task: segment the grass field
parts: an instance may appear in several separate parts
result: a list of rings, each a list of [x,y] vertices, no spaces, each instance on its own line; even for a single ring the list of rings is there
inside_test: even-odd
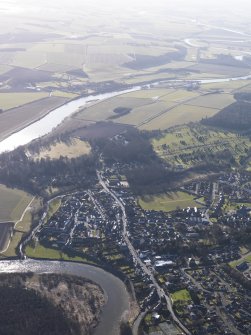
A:
[[[171,192],[171,193],[152,196],[144,196],[138,199],[138,202],[141,207],[146,210],[152,210],[168,212],[176,210],[178,208],[197,207],[201,207],[194,200],[193,196],[183,192]]]
[[[168,94],[175,92],[173,89],[148,89],[146,90],[141,90],[128,93],[123,95],[123,97],[130,98],[148,99],[152,99],[158,97],[166,96]]]
[[[187,302],[191,301],[192,300],[190,295],[188,291],[185,289],[183,290],[177,291],[171,294],[171,297],[174,303],[178,301]]]
[[[166,101],[170,101],[179,103],[186,100],[194,98],[200,95],[201,94],[197,91],[190,91],[182,89],[178,89],[180,90],[175,90],[175,91],[162,96],[161,95],[161,100]]]
[[[58,90],[56,90],[52,92],[52,96],[61,97],[63,97],[71,99],[78,97],[78,95],[76,94],[66,92]]]
[[[71,257],[64,253],[56,249],[49,248],[45,248],[45,247],[38,243],[37,243],[35,247],[29,246],[26,247],[25,252],[28,257],[41,259],[42,258],[60,260],[82,262],[93,264],[96,264],[86,258],[77,256],[73,257]]]
[[[214,115],[220,110],[204,107],[185,105],[181,105],[171,109],[171,110],[147,123],[143,124],[140,128],[142,130],[150,130],[159,129],[163,130],[177,125],[187,124],[186,123],[199,121],[203,118],[209,117]]]
[[[19,220],[21,216],[26,207],[32,199],[31,195],[28,194],[20,190],[7,188],[3,185],[0,185],[0,221],[14,221]]]
[[[27,212],[24,217],[22,221],[16,225],[16,227],[14,230],[13,235],[11,238],[10,243],[7,250],[3,253],[0,254],[0,258],[13,257],[17,256],[16,255],[16,249],[21,240],[25,233],[26,234],[30,230],[32,222],[31,221],[31,216],[30,212]]]
[[[128,114],[115,120],[115,122],[129,124],[133,125],[138,126],[143,122],[147,122],[146,121],[155,117],[161,113],[165,112],[165,111],[173,106],[173,104],[169,102],[155,101],[157,102],[152,102],[145,106],[135,108]]]
[[[185,104],[196,106],[208,107],[209,108],[222,109],[227,106],[235,102],[235,100],[233,96],[229,94],[208,94],[199,97],[188,102]]]
[[[61,198],[57,198],[55,199],[54,199],[50,202],[46,217],[45,216],[45,221],[48,222],[53,215],[57,212],[61,205]]]
[[[23,105],[43,98],[48,97],[48,93],[0,93],[0,109],[5,110]]]
[[[76,138],[71,141],[71,143],[67,144],[63,142],[58,142],[55,144],[51,145],[49,149],[45,149],[41,151],[39,155],[34,157],[36,159],[46,158],[55,159],[59,159],[60,157],[61,156],[71,158],[80,157],[78,156],[86,155],[90,154],[91,150],[91,147],[89,143]]]
[[[75,115],[76,118],[81,119],[95,121],[102,121],[114,116],[115,115],[117,115],[113,112],[115,108],[120,107],[131,108],[135,108],[147,105],[153,103],[153,101],[149,99],[129,98],[121,96],[117,97],[116,97],[97,103],[90,107],[86,108],[80,112]]]
[[[204,93],[197,91],[189,91],[182,89],[152,89],[148,90],[136,91],[100,102],[84,109],[73,116],[77,119],[95,121],[102,121],[110,119],[117,123],[129,124],[136,126],[142,130],[166,129],[178,125],[199,121],[203,118],[212,116],[218,112],[222,108],[230,104],[234,101],[232,95],[228,94],[220,94],[200,95]],[[118,118],[113,111],[116,107],[121,107],[132,108],[131,112]]]
[[[17,222],[15,225],[11,239],[7,250],[4,252],[0,254],[0,258],[13,257],[17,256],[16,249],[24,235],[28,233],[30,231],[32,223],[32,217],[31,212],[29,209],[25,214],[22,220]],[[42,207],[39,199],[35,198],[31,204],[31,207],[36,210]]]

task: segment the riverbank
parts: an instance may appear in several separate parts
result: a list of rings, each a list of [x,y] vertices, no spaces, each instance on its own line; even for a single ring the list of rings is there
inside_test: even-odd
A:
[[[126,288],[123,282],[113,275],[99,268],[89,265],[77,263],[54,261],[42,261],[27,259],[29,260],[17,261],[0,261],[0,272],[5,273],[22,273],[33,272],[37,274],[46,273],[53,273],[79,276],[92,281],[101,287],[107,297],[106,303],[103,308],[98,326],[94,329],[94,335],[102,335],[106,334],[113,335],[118,335],[121,319],[128,314],[130,307],[130,298]]]
[[[87,107],[85,106],[95,99],[95,103],[98,103],[103,100],[138,90],[146,89],[151,87],[156,88],[161,85],[176,83],[184,83],[184,85],[190,82],[197,82],[202,84],[227,82],[233,80],[240,80],[251,79],[250,75],[247,76],[231,78],[203,79],[197,79],[189,80],[181,79],[163,80],[147,83],[149,84],[143,83],[139,86],[134,86],[125,90],[99,94],[75,98],[70,101],[51,111],[47,111],[46,115],[27,126],[23,125],[19,125],[19,129],[23,126],[22,130],[16,131],[14,134],[13,129],[9,132],[13,135],[7,136],[2,134],[2,138],[6,138],[0,142],[0,152],[9,151],[20,145],[24,145],[35,139],[43,136],[51,132],[67,118],[78,112],[79,108]]]
[[[26,274],[8,274],[0,273],[0,296],[3,289],[9,289],[9,294],[13,296],[12,292],[25,299],[23,295],[29,294],[27,298],[31,298],[28,305],[25,301],[21,312],[17,303],[9,298],[8,301],[2,300],[3,305],[8,305],[8,309],[11,309],[14,316],[14,320],[9,327],[9,332],[17,333],[21,330],[22,333],[35,333],[40,331],[39,327],[43,324],[45,328],[48,325],[48,334],[54,334],[53,327],[57,329],[62,327],[60,323],[64,322],[65,324],[62,330],[63,334],[72,334],[80,335],[89,334],[98,325],[102,309],[106,302],[107,297],[101,287],[93,282],[84,278],[69,275],[55,274],[34,274],[30,272]],[[1,319],[2,328],[8,321],[9,315],[3,314]],[[52,315],[50,315],[45,307],[47,304],[52,314],[55,314],[55,318],[51,319]],[[36,303],[38,298],[40,301],[39,307]],[[32,294],[36,297],[33,301]],[[26,320],[24,325],[22,319]],[[31,309],[34,313],[29,313]]]

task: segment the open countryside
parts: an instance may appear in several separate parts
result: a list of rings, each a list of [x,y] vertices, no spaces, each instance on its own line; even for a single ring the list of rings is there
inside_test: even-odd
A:
[[[2,0],[0,8],[0,188],[0,253],[1,285],[0,334],[83,335],[251,335],[251,227],[251,103],[250,4],[243,0],[238,2],[183,0],[172,1],[114,0],[101,1],[61,0],[37,2],[26,0]]]

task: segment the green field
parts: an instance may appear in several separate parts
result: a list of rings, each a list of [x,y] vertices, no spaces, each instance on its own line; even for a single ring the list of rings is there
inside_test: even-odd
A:
[[[31,246],[27,246],[25,250],[26,255],[31,258],[42,258],[58,260],[72,261],[79,262],[83,262],[93,264],[95,263],[91,261],[86,258],[77,256],[73,257],[71,257],[64,253],[56,249],[48,248],[46,248],[39,243],[38,242],[34,248]]]
[[[28,194],[20,190],[7,188],[3,185],[0,185],[0,221],[17,221],[21,216],[23,212],[31,200],[32,199],[31,195]]]
[[[188,291],[185,289],[183,290],[177,291],[171,294],[171,297],[174,303],[178,301],[187,302],[191,301],[192,300],[190,295]]]
[[[171,193],[152,196],[148,195],[140,198],[138,200],[139,205],[145,210],[152,210],[168,212],[176,210],[178,208],[197,207],[201,207],[201,205],[197,204],[194,199],[194,196],[188,194],[184,192],[169,192]]]

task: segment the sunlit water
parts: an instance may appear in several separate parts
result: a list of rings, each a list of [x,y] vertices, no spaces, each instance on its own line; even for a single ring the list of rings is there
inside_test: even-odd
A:
[[[8,261],[0,261],[0,273],[23,273],[32,272],[40,274],[43,273],[52,273],[67,274],[84,277],[85,278],[93,281],[99,285],[104,291],[107,299],[107,303],[103,309],[100,322],[95,330],[93,335],[105,335],[103,334],[116,335],[119,333],[119,324],[122,317],[129,309],[129,296],[123,283],[117,278],[104,270],[93,266],[77,263],[54,261],[48,261],[27,259],[23,261],[18,261],[14,260]]]

